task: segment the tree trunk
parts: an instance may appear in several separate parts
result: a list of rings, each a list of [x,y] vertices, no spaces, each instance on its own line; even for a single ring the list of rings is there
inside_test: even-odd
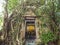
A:
[[[4,35],[5,41],[4,42],[5,44],[3,45],[7,45],[7,31],[8,19],[8,12],[7,8],[8,0],[5,0],[6,3],[4,9],[5,9],[4,12],[4,33],[5,37]]]

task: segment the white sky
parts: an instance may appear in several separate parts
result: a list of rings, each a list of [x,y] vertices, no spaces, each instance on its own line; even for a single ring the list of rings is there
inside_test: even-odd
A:
[[[1,15],[3,10],[4,10],[3,5],[5,3],[4,0],[0,0],[0,17],[3,17],[3,15]],[[2,28],[3,23],[2,23],[0,19],[0,31]]]
[[[0,0],[0,12],[2,12],[4,10],[2,6],[3,6],[4,0]]]

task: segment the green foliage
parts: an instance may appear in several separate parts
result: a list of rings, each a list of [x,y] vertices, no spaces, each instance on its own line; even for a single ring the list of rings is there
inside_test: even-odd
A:
[[[60,0],[57,0],[57,4],[56,2],[57,6],[57,11],[60,12]]]
[[[45,3],[37,8],[35,13],[38,15],[48,14],[48,15],[52,12],[53,8],[55,13],[56,12],[59,6],[58,0],[46,0]],[[54,3],[54,7],[53,5]]]
[[[41,39],[43,43],[49,43],[47,42],[52,41],[56,39],[56,36],[50,31],[46,32],[48,33],[44,32],[41,34]]]
[[[11,12],[18,4],[18,0],[8,0],[8,11]]]
[[[46,0],[40,0],[40,5],[44,5]]]
[[[37,6],[37,2],[40,2],[40,0],[28,0],[26,1],[27,5],[31,5],[29,6],[34,5],[36,4]]]

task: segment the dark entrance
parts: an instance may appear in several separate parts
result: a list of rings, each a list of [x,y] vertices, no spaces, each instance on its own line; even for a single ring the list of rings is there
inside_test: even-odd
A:
[[[26,22],[26,26],[25,37],[26,40],[35,39],[36,38],[36,34],[35,25],[35,19],[27,19]]]

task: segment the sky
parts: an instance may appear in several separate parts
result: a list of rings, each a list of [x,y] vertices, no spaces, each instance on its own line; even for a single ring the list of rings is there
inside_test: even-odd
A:
[[[5,4],[4,0],[0,0],[0,17],[2,17],[3,18],[2,13],[3,9],[4,11],[3,4],[4,2]],[[3,23],[0,18],[0,31],[2,29]],[[3,20],[3,19],[2,19],[2,20]]]
[[[0,0],[0,12],[2,12],[4,10],[2,6],[3,6],[4,0]]]

